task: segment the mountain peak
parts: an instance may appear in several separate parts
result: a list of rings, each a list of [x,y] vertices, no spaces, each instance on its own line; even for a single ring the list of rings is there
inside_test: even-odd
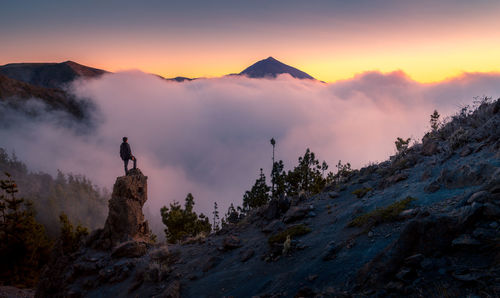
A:
[[[279,61],[271,56],[267,58],[259,61],[255,63],[241,72],[240,75],[245,75],[252,78],[275,77],[280,74],[286,73],[291,75],[292,77],[300,79],[315,79],[308,74],[293,67],[283,63]]]

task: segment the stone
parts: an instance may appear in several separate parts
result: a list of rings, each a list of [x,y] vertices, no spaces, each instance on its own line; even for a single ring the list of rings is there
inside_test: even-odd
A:
[[[480,242],[469,235],[468,234],[464,234],[452,240],[452,247],[459,249],[473,249],[481,245],[481,242]]]
[[[468,146],[467,146],[460,152],[460,156],[463,157],[465,157],[471,154],[472,153],[472,149]]]
[[[391,185],[404,180],[408,179],[409,175],[406,173],[399,173],[397,174],[396,174],[387,178],[386,179],[385,181],[386,185]]]
[[[163,298],[179,298],[181,297],[180,293],[181,289],[181,285],[179,281],[180,280],[174,280],[168,285],[162,293],[154,297]]]
[[[432,270],[435,266],[434,262],[431,260],[433,259],[425,258],[421,261],[420,266],[421,268],[425,270]]]
[[[480,191],[472,194],[467,201],[468,204],[471,204],[475,202],[483,203],[488,199],[489,193],[488,191]]]
[[[334,241],[331,241],[325,248],[322,254],[322,260],[324,261],[328,261],[336,258],[338,251],[340,251],[341,247],[337,245],[336,244]]]
[[[255,252],[253,249],[249,249],[242,251],[240,255],[240,260],[241,262],[245,262],[247,261],[254,256]]]
[[[367,236],[371,238],[371,237],[375,236],[374,235],[373,231],[369,231],[367,235]]]
[[[303,219],[308,214],[310,210],[308,206],[292,206],[285,214],[283,220],[283,222],[288,223],[301,219]]]
[[[499,226],[498,223],[494,221],[495,222],[491,222],[489,225],[489,227],[493,228],[494,229],[498,227]]]
[[[402,211],[399,215],[400,219],[409,219],[415,217],[418,213],[420,209],[416,208],[411,208],[413,209],[409,209]]]
[[[167,246],[166,245],[162,245],[162,246],[157,248],[153,250],[149,253],[150,258],[156,260],[163,260],[167,259],[170,255],[170,253]]]
[[[413,267],[417,267],[420,266],[424,259],[424,255],[422,254],[416,254],[406,258],[404,261],[405,265]]]
[[[497,232],[493,229],[477,228],[473,231],[472,236],[475,238],[482,240],[494,240],[497,236]]]
[[[337,192],[335,191],[330,191],[329,193],[328,191],[328,196],[333,199],[337,198],[341,195]]]
[[[485,203],[483,207],[483,214],[486,218],[490,218],[495,219],[500,217],[500,207],[497,206],[491,203]]]
[[[390,281],[385,287],[386,289],[391,290],[399,291],[403,289],[404,288],[404,284],[402,282],[398,281]]]
[[[441,186],[439,182],[438,181],[434,181],[432,182],[424,188],[424,191],[428,193],[433,193],[439,190]]]
[[[222,258],[214,256],[210,256],[204,264],[203,263],[202,270],[204,272],[206,272],[215,267],[222,261]]]
[[[230,250],[238,248],[242,246],[241,241],[237,236],[231,235],[226,237],[225,237],[223,241],[223,249],[226,250]]]
[[[476,281],[480,279],[485,276],[486,276],[486,274],[482,272],[471,272],[467,273],[453,273],[452,276],[456,279],[461,281],[468,282]]]
[[[424,136],[424,137],[422,140],[422,147],[421,154],[425,156],[430,156],[435,154],[438,153],[438,149],[439,145],[437,141],[430,137],[426,136]]]
[[[120,244],[114,248],[111,254],[112,257],[119,258],[135,258],[140,257],[146,254],[147,252],[147,244],[143,242],[139,242],[135,241],[131,240],[133,241],[128,241]]]
[[[412,280],[416,277],[416,275],[415,271],[410,268],[403,268],[396,274],[396,278],[402,281],[407,282],[411,281]]]
[[[286,226],[282,221],[278,220],[274,220],[263,228],[262,231],[262,232],[267,233],[273,233],[284,230],[286,227]]]

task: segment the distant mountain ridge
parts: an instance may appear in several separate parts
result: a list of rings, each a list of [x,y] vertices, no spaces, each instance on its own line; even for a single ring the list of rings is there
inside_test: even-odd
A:
[[[306,73],[288,65],[281,62],[272,57],[268,57],[255,63],[238,74],[241,75],[245,75],[252,78],[256,78],[275,77],[281,74],[290,74],[292,77],[300,79],[314,79],[313,77]]]
[[[107,71],[82,65],[72,61],[66,61],[61,63],[13,63],[0,66],[0,73],[10,78],[37,86],[48,88],[60,88],[76,79],[81,77],[88,78],[98,77],[103,74],[107,73]]]

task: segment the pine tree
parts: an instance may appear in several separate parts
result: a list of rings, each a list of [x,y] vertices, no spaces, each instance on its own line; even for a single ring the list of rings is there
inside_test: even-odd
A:
[[[167,239],[170,243],[174,243],[187,237],[193,237],[202,234],[208,234],[211,230],[211,225],[208,218],[202,213],[198,215],[193,210],[194,204],[195,204],[193,195],[189,192],[185,199],[184,210],[179,203],[175,201],[170,204],[170,209],[165,206],[161,208],[162,223],[166,226],[165,233]]]
[[[285,171],[284,170],[284,164],[282,160],[277,161],[279,162],[274,162],[271,174],[271,180],[275,188],[272,192],[271,194],[273,198],[278,198],[285,195],[286,193],[286,183],[287,175]]]
[[[319,193],[326,184],[326,180],[322,177],[322,173],[320,171],[323,167],[327,166],[326,162],[322,165],[320,165],[319,160],[316,159],[314,152],[311,152],[309,148],[307,148],[304,156],[298,158],[298,164],[293,171],[288,172],[286,181],[287,195],[297,195],[301,190],[314,194]]]
[[[36,282],[40,271],[43,265],[48,261],[49,251],[52,244],[45,232],[44,226],[37,222],[35,218],[35,211],[32,203],[21,198],[15,197],[18,190],[17,185],[12,178],[10,174],[6,173],[7,179],[0,181],[0,188],[2,192],[0,195],[0,210],[1,214],[0,223],[0,278],[4,283],[18,285],[33,286]]]
[[[246,191],[243,197],[243,210],[247,211],[251,209],[256,208],[265,204],[269,201],[269,195],[270,187],[266,183],[266,178],[261,167],[259,177],[255,183],[252,187],[250,191]]]
[[[433,114],[430,115],[430,124],[432,131],[432,132],[436,132],[439,128],[439,119],[440,115],[437,110],[434,110]]]

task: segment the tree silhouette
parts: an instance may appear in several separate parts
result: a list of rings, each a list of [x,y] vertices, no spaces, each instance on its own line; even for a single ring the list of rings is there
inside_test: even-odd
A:
[[[243,197],[243,210],[246,211],[261,206],[265,204],[269,201],[269,193],[270,189],[267,185],[265,176],[261,167],[259,177],[255,183],[249,191],[246,191]]]
[[[52,243],[46,235],[44,227],[35,220],[35,212],[32,203],[21,198],[15,197],[18,190],[17,185],[12,178],[10,174],[6,173],[7,179],[0,180],[0,215],[0,278],[5,284],[32,286],[36,284],[40,270],[47,261]]]
[[[196,236],[200,234],[208,234],[211,230],[211,225],[208,218],[202,213],[198,215],[193,210],[194,204],[194,196],[189,192],[185,199],[184,209],[182,209],[181,205],[176,201],[170,204],[170,209],[165,206],[161,208],[162,223],[166,226],[165,233],[168,242],[173,243],[186,238]]]

